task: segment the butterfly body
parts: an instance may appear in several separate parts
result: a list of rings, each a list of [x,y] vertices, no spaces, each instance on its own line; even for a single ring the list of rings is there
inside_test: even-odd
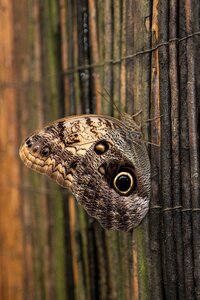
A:
[[[141,133],[133,120],[126,117],[122,121],[108,116],[90,115],[84,115],[60,119],[48,125],[44,128],[31,134],[22,145],[20,149],[20,155],[25,164],[32,169],[49,176],[62,186],[72,191],[78,202],[85,208],[89,215],[97,219],[104,228],[123,231],[127,231],[138,225],[146,214],[148,210],[150,195],[150,165],[147,151]]]

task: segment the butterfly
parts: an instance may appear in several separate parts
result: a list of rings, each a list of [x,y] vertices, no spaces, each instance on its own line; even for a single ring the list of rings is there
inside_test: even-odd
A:
[[[140,223],[148,211],[150,196],[150,164],[147,150],[140,130],[130,114],[122,114],[121,120],[109,116],[95,115],[88,115],[72,116],[57,120],[43,128],[32,133],[24,142],[21,146],[19,153],[22,160],[26,166],[36,171],[49,176],[59,184],[73,193],[79,203],[87,212],[92,217],[98,220],[101,225],[106,229],[122,231],[128,231],[140,224]]]

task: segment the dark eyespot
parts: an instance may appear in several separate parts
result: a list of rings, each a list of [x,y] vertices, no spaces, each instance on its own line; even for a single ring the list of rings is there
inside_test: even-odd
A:
[[[26,139],[26,144],[28,148],[31,148],[33,144],[31,140],[29,138],[27,141]]]
[[[115,190],[118,194],[126,196],[130,195],[130,194],[136,187],[136,180],[134,176],[129,172],[124,171],[120,171],[115,177],[113,181],[113,186]]]
[[[96,154],[101,155],[105,153],[109,148],[109,143],[107,141],[103,140],[104,141],[99,141],[94,147],[94,152],[95,150]]]
[[[77,167],[78,162],[77,161],[74,161],[73,163],[72,161],[71,168],[74,169]]]
[[[41,151],[41,155],[46,157],[47,156],[50,154],[50,149],[48,147],[44,147]]]

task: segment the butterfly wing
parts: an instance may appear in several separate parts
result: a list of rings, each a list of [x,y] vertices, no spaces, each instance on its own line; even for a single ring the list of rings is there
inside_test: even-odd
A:
[[[32,169],[49,176],[62,186],[71,190],[74,194],[81,205],[85,208],[89,215],[97,219],[104,228],[117,230],[127,231],[139,224],[148,210],[150,194],[150,166],[147,152],[144,143],[141,138],[141,133],[135,131],[135,124],[131,122],[131,118],[126,122],[120,121],[114,118],[106,116],[88,115],[71,117],[58,120],[48,125],[44,128],[31,134],[22,145],[20,149],[20,157],[27,166]]]
[[[33,132],[25,141],[20,148],[19,154],[26,166],[36,171],[47,175],[53,179],[63,187],[71,188],[73,178],[74,168],[95,141],[96,141],[109,131],[120,127],[121,123],[120,121],[108,116],[85,115],[81,116],[77,116],[60,119],[48,125],[43,129]]]
[[[150,164],[146,148],[142,140],[139,139],[126,130],[120,128],[109,132],[96,142],[90,148],[78,164],[74,176],[72,190],[80,204],[85,208],[89,215],[97,219],[104,228],[123,231],[127,231],[138,225],[147,213],[149,204],[150,194]]]

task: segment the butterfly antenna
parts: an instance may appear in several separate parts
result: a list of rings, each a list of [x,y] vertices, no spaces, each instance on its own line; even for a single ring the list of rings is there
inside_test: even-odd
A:
[[[108,96],[110,100],[110,102],[111,102],[113,106],[119,114],[121,117],[122,115],[122,114],[117,106],[114,102],[112,97],[109,93],[106,88],[103,88],[103,89]]]
[[[104,93],[103,93],[99,91],[98,92],[109,104],[112,103],[113,107],[114,107],[121,117],[123,117],[123,115],[120,111],[119,109],[114,102],[111,96],[105,88],[104,87],[104,91],[106,92]],[[105,93],[110,97],[109,98],[109,100],[105,95]]]

